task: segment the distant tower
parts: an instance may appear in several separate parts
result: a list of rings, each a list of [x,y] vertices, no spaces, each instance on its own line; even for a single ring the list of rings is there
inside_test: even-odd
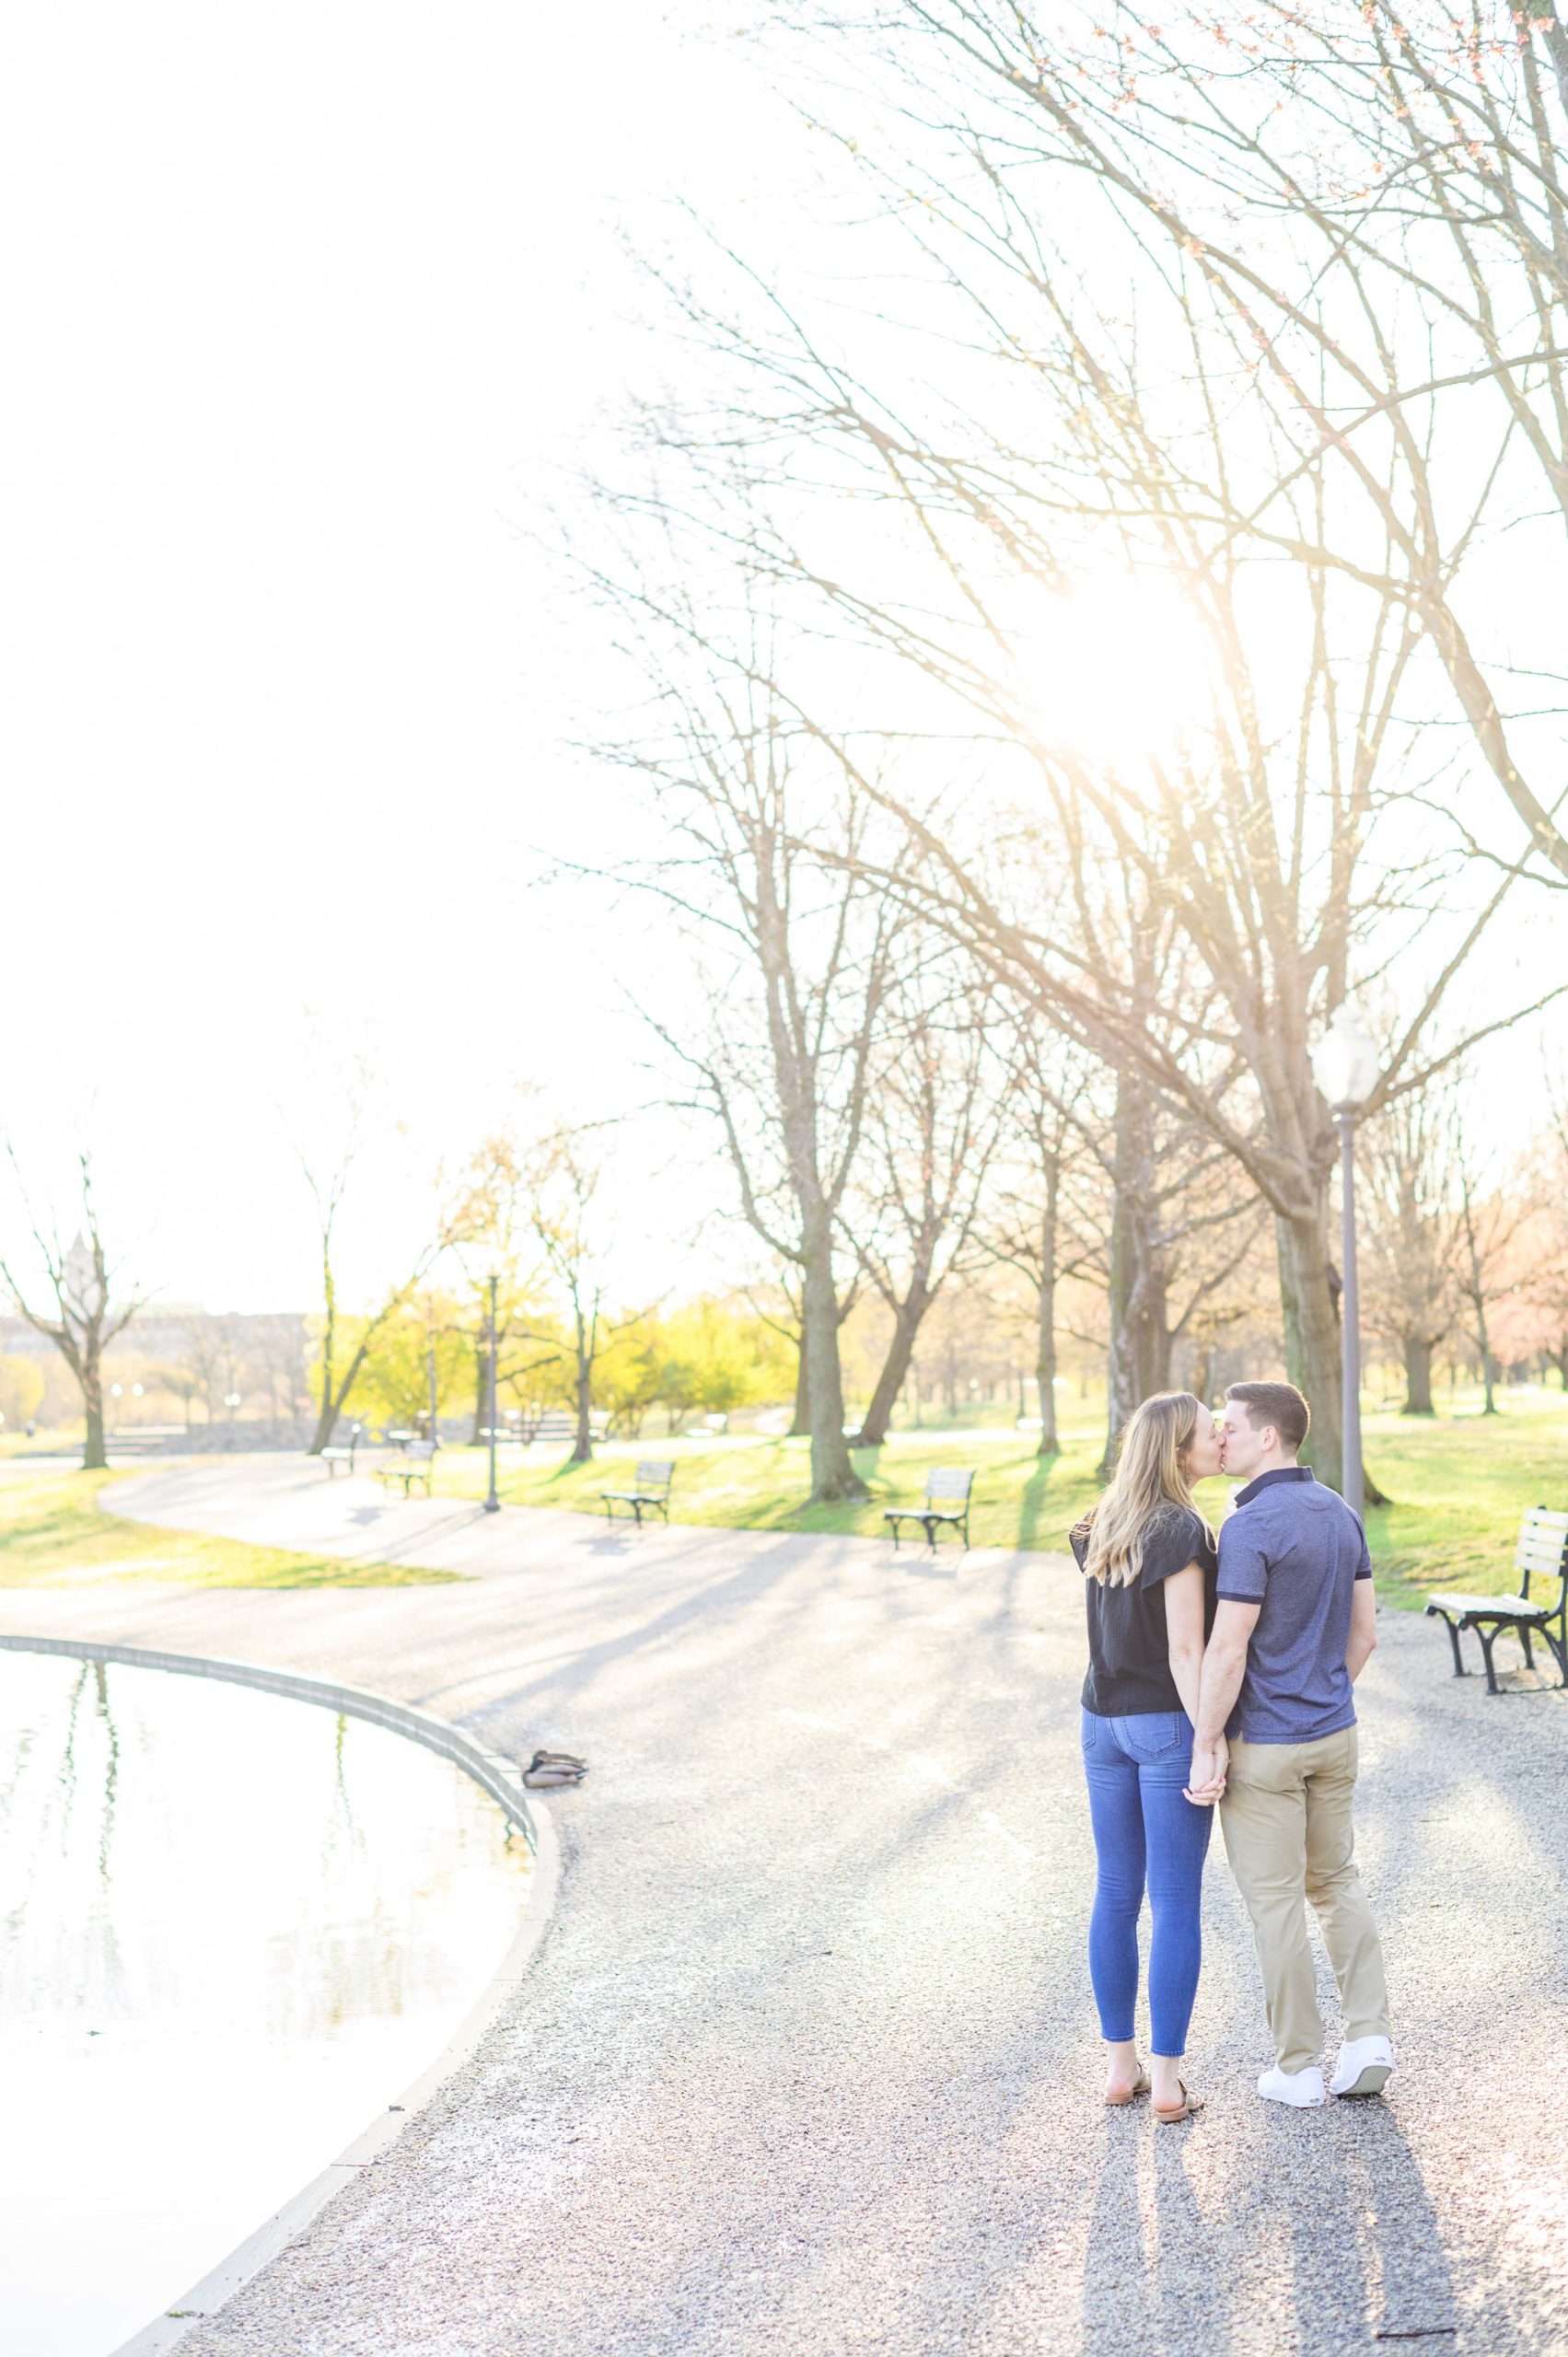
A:
[[[97,1300],[98,1286],[92,1251],[79,1229],[64,1259],[63,1271],[64,1288],[66,1304],[73,1313],[89,1318],[100,1305]]]

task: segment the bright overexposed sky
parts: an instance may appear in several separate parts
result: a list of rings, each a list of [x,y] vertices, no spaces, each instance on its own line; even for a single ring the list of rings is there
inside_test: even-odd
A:
[[[41,1194],[61,1190],[70,1140],[91,1139],[110,1237],[165,1295],[217,1307],[309,1304],[316,1285],[308,1207],[289,1136],[331,1132],[336,1051],[370,1045],[407,1149],[370,1159],[344,1226],[350,1285],[389,1275],[420,1218],[417,1173],[472,1144],[520,1078],[574,1114],[616,1110],[646,1096],[645,1039],[624,995],[659,953],[591,887],[538,886],[554,858],[592,860],[617,822],[591,772],[563,749],[594,688],[582,665],[561,691],[562,601],[529,535],[647,350],[632,328],[621,230],[652,236],[678,190],[719,215],[775,202],[769,173],[791,170],[789,130],[711,9],[609,0],[591,16],[486,1],[217,9],[188,0],[130,12],[90,0],[73,10],[12,12],[0,41],[0,296],[8,340],[0,399],[0,526],[6,637],[4,1126]],[[689,1180],[661,1179],[671,1143],[656,1123],[628,1139],[627,1240],[677,1264],[691,1225]]]
[[[318,1282],[311,1212],[295,1146],[331,1155],[350,1068],[367,1056],[379,1073],[375,1125],[343,1220],[343,1284],[352,1296],[401,1273],[423,1233],[431,1166],[460,1159],[528,1083],[538,1104],[575,1119],[622,1112],[660,1094],[639,998],[677,1025],[692,986],[656,913],[562,873],[633,847],[620,788],[569,746],[623,691],[544,547],[625,393],[683,364],[634,323],[641,296],[621,240],[656,250],[686,204],[755,253],[807,217],[821,148],[755,69],[743,7],[607,0],[591,16],[475,0],[440,10],[386,0],[217,9],[173,0],[130,11],[87,0],[73,9],[13,10],[0,34],[0,295],[8,337],[0,390],[0,566],[8,659],[4,722],[5,1020],[0,1035],[0,1121],[40,1198],[65,1201],[72,1143],[92,1144],[109,1242],[163,1298],[222,1307],[309,1306]],[[714,1225],[725,1178],[679,1118],[652,1111],[617,1134],[610,1195],[623,1264],[668,1285],[700,1282],[734,1246]],[[17,1204],[3,1190],[0,1237],[15,1244]]]

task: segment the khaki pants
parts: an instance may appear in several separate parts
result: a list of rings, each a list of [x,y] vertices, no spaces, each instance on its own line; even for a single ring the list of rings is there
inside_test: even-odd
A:
[[[1252,1922],[1277,2062],[1289,2073],[1318,2062],[1323,2036],[1304,1903],[1311,1901],[1339,1983],[1346,2039],[1389,2032],[1388,2004],[1379,1939],[1354,1864],[1352,1809],[1357,1766],[1357,1731],[1353,1726],[1311,1742],[1291,1745],[1233,1742],[1221,1815],[1227,1856]]]

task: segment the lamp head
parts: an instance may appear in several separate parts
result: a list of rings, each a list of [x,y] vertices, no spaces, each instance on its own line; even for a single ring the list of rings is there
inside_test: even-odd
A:
[[[1335,1011],[1329,1028],[1311,1051],[1310,1059],[1317,1086],[1331,1109],[1354,1112],[1367,1102],[1381,1077],[1377,1048],[1347,999]]]

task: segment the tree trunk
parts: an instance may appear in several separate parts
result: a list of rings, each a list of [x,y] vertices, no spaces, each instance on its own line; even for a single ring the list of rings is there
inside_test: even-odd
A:
[[[319,1411],[317,1423],[308,1453],[318,1455],[330,1444],[340,1414],[340,1405],[330,1398],[324,1398]]]
[[[797,1345],[797,1364],[794,1411],[788,1436],[795,1437],[806,1436],[810,1431],[808,1358],[805,1320],[803,1314],[801,1332]]]
[[[1121,1433],[1136,1407],[1155,1390],[1167,1387],[1171,1340],[1165,1329],[1166,1280],[1150,1231],[1151,1222],[1145,1198],[1149,1164],[1149,1109],[1145,1085],[1136,1078],[1121,1075],[1117,1086],[1109,1295],[1108,1427],[1106,1447],[1098,1472],[1108,1479],[1116,1461]]]
[[[1050,1279],[1040,1287],[1038,1316],[1036,1374],[1040,1405],[1040,1434],[1036,1454],[1041,1458],[1051,1457],[1061,1452],[1055,1401],[1057,1348],[1054,1329],[1054,1279]]]
[[[1146,1233],[1142,1239],[1142,1294],[1137,1329],[1141,1372],[1140,1399],[1170,1390],[1173,1339],[1167,1324],[1168,1283],[1164,1260],[1156,1258]]]
[[[812,1218],[805,1235],[804,1307],[811,1438],[812,1503],[865,1499],[868,1494],[854,1467],[845,1437],[837,1299],[832,1272],[830,1228],[825,1213]]]
[[[1060,1452],[1054,1392],[1057,1369],[1057,1346],[1054,1328],[1059,1184],[1059,1166],[1053,1161],[1047,1164],[1045,1202],[1042,1213],[1039,1289],[1038,1293],[1036,1371],[1041,1433],[1036,1455],[1041,1458],[1052,1457]]]
[[[339,1411],[334,1399],[335,1283],[327,1233],[322,1234],[323,1324],[320,1350],[320,1400],[316,1429],[308,1453],[319,1455],[330,1442]],[[212,1391],[210,1380],[204,1380],[207,1422],[212,1423]]]
[[[1480,1357],[1484,1397],[1483,1414],[1491,1417],[1498,1412],[1495,1398],[1495,1364],[1492,1353],[1486,1311],[1487,1287],[1476,1234],[1469,1179],[1462,1178],[1462,1202],[1469,1283],[1466,1290],[1474,1318],[1474,1338]]]
[[[1134,1338],[1130,1328],[1129,1311],[1136,1282],[1136,1253],[1131,1202],[1118,1178],[1113,1180],[1112,1212],[1108,1292],[1108,1387],[1106,1444],[1098,1471],[1102,1479],[1109,1479],[1116,1460],[1121,1435],[1138,1401],[1138,1373]],[[1123,1083],[1118,1086],[1118,1124],[1120,1129]]]
[[[1405,1336],[1402,1350],[1406,1384],[1406,1398],[1401,1412],[1407,1415],[1431,1415],[1434,1413],[1432,1393],[1433,1343],[1423,1337]]]
[[[1335,1308],[1327,1232],[1327,1197],[1325,1191],[1316,1216],[1304,1221],[1275,1219],[1288,1377],[1308,1399],[1312,1428],[1301,1457],[1329,1486],[1340,1491],[1343,1481],[1342,1333]],[[1367,1502],[1381,1502],[1368,1482]]]
[[[593,1460],[593,1449],[590,1420],[593,1359],[587,1346],[587,1339],[579,1319],[576,1357],[575,1391],[576,1427],[574,1446],[568,1462],[574,1464],[585,1464]]]
[[[101,1378],[96,1362],[89,1360],[83,1367],[81,1381],[86,1423],[83,1469],[107,1469],[107,1463]]]
[[[901,1304],[897,1305],[890,1345],[857,1434],[856,1446],[881,1446],[886,1440],[889,1424],[909,1370],[920,1324],[932,1297],[918,1279]]]
[[[368,1353],[368,1337],[357,1346],[354,1357],[335,1397],[324,1396],[309,1453],[318,1455],[329,1444],[355,1381]]]

